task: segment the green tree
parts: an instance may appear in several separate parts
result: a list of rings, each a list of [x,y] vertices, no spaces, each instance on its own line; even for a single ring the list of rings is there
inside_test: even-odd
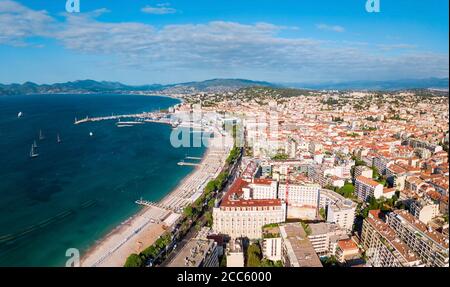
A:
[[[125,263],[124,267],[142,267],[144,263],[144,262],[140,256],[134,253],[127,258],[127,259]]]
[[[303,228],[307,236],[311,235],[312,231],[309,225],[306,223],[302,221],[301,220],[301,225]]]
[[[322,218],[322,219],[326,220],[326,213],[324,208],[320,208],[319,213],[319,214]]]
[[[183,213],[186,217],[191,218],[192,218],[194,214],[194,210],[192,206],[187,206],[183,211]]]
[[[219,265],[219,267],[226,267],[227,265],[227,256],[224,254],[221,259]]]
[[[275,160],[286,160],[290,157],[287,154],[283,153],[279,153],[275,155],[270,159]]]
[[[283,267],[282,262],[280,261],[274,261],[276,262],[267,259],[263,259],[262,261],[261,259],[260,267]]]
[[[212,213],[213,212],[210,211],[206,212],[204,216],[205,216],[206,224],[208,227],[212,227],[213,221]]]
[[[247,267],[260,267],[261,263],[261,251],[259,245],[260,244],[254,243],[247,248]]]

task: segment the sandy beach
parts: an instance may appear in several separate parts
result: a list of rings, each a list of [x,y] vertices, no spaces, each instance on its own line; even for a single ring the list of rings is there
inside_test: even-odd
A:
[[[232,146],[233,141],[228,135],[224,136],[218,132],[215,132],[215,137],[210,140],[206,151],[199,165],[185,178],[180,183],[177,187],[160,201],[142,209],[140,212],[120,225],[103,238],[96,244],[82,257],[81,266],[86,267],[119,267],[123,266],[128,256],[132,253],[138,253],[150,245],[168,229],[172,226],[181,215],[183,208],[197,199],[202,193],[204,188],[209,181],[217,176],[220,172]]]

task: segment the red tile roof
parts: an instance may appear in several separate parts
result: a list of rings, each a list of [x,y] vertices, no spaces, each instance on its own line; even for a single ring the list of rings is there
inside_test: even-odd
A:
[[[245,181],[241,178],[238,178],[233,184],[225,195],[220,206],[221,207],[253,207],[276,206],[281,206],[281,199],[256,199],[246,200],[241,197],[243,193],[242,188],[248,187],[249,183]],[[236,196],[236,199],[233,199],[233,196]]]
[[[375,187],[381,184],[377,182],[372,179],[362,176],[358,176],[357,178],[356,176],[356,180],[361,182],[365,184],[370,186]]]
[[[338,243],[339,248],[344,251],[351,250],[358,250],[358,246],[357,245],[353,240],[349,239],[345,239],[343,240],[339,240]]]

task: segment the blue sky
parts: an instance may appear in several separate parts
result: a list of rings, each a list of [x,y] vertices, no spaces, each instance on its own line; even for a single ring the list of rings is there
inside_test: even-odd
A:
[[[153,1],[145,0],[122,1],[116,0],[81,0],[81,13],[65,13],[66,0],[0,0],[0,83],[24,82],[51,83],[82,79],[118,81],[130,84],[169,83],[220,78],[241,78],[279,82],[316,82],[366,80],[390,80],[410,78],[448,77],[448,0],[415,1],[411,0],[380,0],[381,13],[367,13],[364,0],[317,0],[313,1],[285,0],[272,1],[230,0]]]

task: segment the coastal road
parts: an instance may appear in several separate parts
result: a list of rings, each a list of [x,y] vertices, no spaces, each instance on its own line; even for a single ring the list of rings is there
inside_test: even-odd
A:
[[[173,244],[177,244],[176,248],[170,251],[169,256],[158,266],[163,267],[165,267],[170,264],[177,255],[189,241],[197,236],[198,232],[195,228],[191,228],[184,238],[180,241],[176,241],[171,243],[170,245],[173,246]]]

